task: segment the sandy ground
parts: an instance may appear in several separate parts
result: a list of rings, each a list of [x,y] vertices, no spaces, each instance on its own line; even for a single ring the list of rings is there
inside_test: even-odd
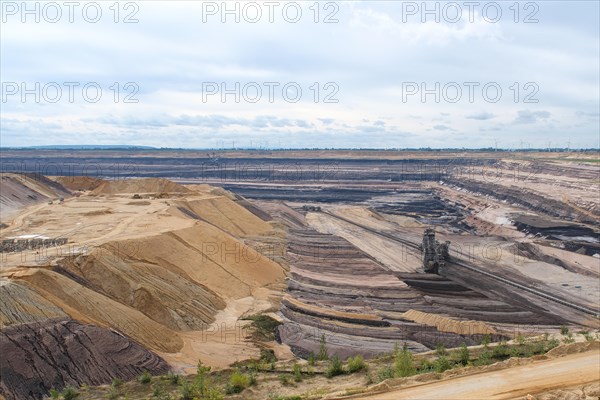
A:
[[[4,290],[10,282],[19,283],[12,291],[8,309],[0,310],[0,320],[8,325],[32,318],[44,319],[49,312],[35,311],[50,304],[75,319],[116,329],[159,353],[179,370],[193,372],[199,359],[217,368],[227,367],[233,362],[257,356],[259,351],[255,344],[245,339],[247,321],[238,321],[239,317],[277,309],[283,289],[284,269],[274,261],[260,254],[243,240],[250,239],[257,243],[273,234],[273,228],[231,199],[231,195],[219,189],[201,185],[193,187],[194,191],[165,194],[162,190],[179,190],[178,185],[160,180],[142,180],[101,186],[78,197],[69,198],[61,203],[32,205],[23,209],[1,232],[0,239],[39,235],[51,238],[67,237],[68,245],[0,255],[0,274]],[[89,287],[54,270],[57,264],[70,266],[71,272],[83,278]],[[65,256],[80,255],[73,263],[64,264]],[[284,358],[290,356],[289,350],[283,348],[275,350]],[[141,199],[133,197],[132,192],[143,193]]]
[[[600,352],[596,350],[550,360],[538,361],[530,364],[499,371],[488,372],[475,375],[460,377],[452,379],[394,390],[387,393],[361,396],[360,398],[378,400],[392,400],[411,399],[416,400],[487,399],[491,400],[510,399],[560,388],[600,381]]]

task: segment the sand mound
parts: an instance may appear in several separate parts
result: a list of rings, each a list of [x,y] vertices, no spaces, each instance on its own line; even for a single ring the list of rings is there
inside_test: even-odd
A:
[[[15,279],[23,279],[45,298],[53,303],[74,319],[83,322],[113,328],[127,335],[148,347],[159,351],[170,352],[176,352],[182,347],[183,343],[180,337],[176,333],[151,319],[139,311],[122,304],[80,284],[56,272],[38,269],[33,269],[25,273],[15,274]]]
[[[438,331],[443,332],[448,332],[463,335],[489,334],[493,334],[497,333],[494,329],[483,322],[479,321],[470,321],[458,320],[446,317],[440,315],[422,312],[411,309],[401,315],[402,317],[408,320],[430,326],[435,326]]]
[[[210,198],[178,202],[171,211],[174,213],[180,212],[187,216],[203,220],[219,228],[236,237],[252,235],[257,235],[264,234],[272,230],[272,226],[245,208],[227,197],[220,196]]]
[[[71,190],[76,191],[81,191],[94,190],[106,181],[102,179],[84,176],[62,176],[58,177],[54,177],[53,180],[59,183],[65,187]]]
[[[0,217],[4,220],[9,218],[15,213],[21,209],[32,204],[48,201],[50,199],[56,199],[62,197],[66,197],[70,195],[69,191],[57,182],[52,181],[46,177],[34,174],[24,174],[2,173],[0,176]]]
[[[168,180],[161,178],[145,178],[143,179],[131,179],[111,181],[105,181],[102,183],[92,191],[92,195],[107,195],[137,193],[152,193],[156,194],[165,193],[188,193],[191,191],[183,186]]]
[[[135,262],[115,256],[113,249],[123,245],[119,243],[108,243],[87,256],[80,256],[62,260],[57,271],[69,275],[76,275],[80,283],[123,304],[138,310],[153,320],[173,330],[199,330],[214,321],[214,315],[226,305],[214,292],[182,275],[175,273],[160,265],[142,262]]]
[[[136,241],[134,259],[141,262],[159,265],[215,291],[221,297],[227,299],[236,299],[251,295],[254,289],[282,281],[285,276],[283,269],[280,265],[262,255],[255,250],[229,234],[206,222],[198,221],[194,226],[187,228]]]
[[[7,326],[18,324],[42,321],[47,319],[68,316],[61,309],[41,296],[25,284],[2,279],[0,282],[0,327],[3,329]]]
[[[73,320],[48,320],[43,323],[25,324],[7,328],[0,333],[0,352],[3,358],[0,369],[0,393],[8,399],[41,399],[52,388],[61,389],[68,385],[77,387],[83,384],[94,385],[109,384],[114,377],[129,381],[145,371],[155,374],[165,373],[169,368],[163,359],[122,335],[105,328],[89,325],[83,325]]]

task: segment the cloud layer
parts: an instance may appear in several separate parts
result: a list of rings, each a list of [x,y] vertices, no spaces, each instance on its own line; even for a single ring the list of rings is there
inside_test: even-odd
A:
[[[40,6],[40,22],[11,8],[4,1],[0,36],[2,99],[0,145],[4,146],[63,144],[131,144],[177,147],[251,146],[255,144],[286,147],[481,147],[493,146],[517,147],[523,142],[544,148],[548,142],[575,147],[599,147],[599,7],[597,2],[539,2],[537,11],[522,4],[518,15],[503,2],[500,15],[492,8],[475,7],[471,12],[459,1],[460,11],[438,2],[427,3],[434,14],[422,11],[422,3],[375,1],[326,2],[279,2],[270,16],[265,2],[227,2],[228,14],[221,7],[222,2],[156,2],[120,2],[118,16],[108,3],[100,3],[102,15],[97,23],[88,23],[81,11],[88,2],[82,2],[69,23],[67,9],[62,10],[62,20],[52,24],[47,20],[56,16]],[[62,89],[62,97],[54,102],[57,87]],[[256,10],[261,12],[260,22],[250,22],[257,17]],[[129,17],[138,23],[122,23]],[[101,98],[94,97],[99,87]]]

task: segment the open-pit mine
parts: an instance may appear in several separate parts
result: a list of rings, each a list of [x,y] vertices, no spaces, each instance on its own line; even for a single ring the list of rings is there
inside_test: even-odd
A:
[[[3,150],[0,201],[0,348],[0,395],[7,399],[38,399],[76,389],[79,398],[187,398],[176,376],[188,379],[207,373],[197,365],[211,366],[212,397],[200,389],[194,398],[281,399],[355,398],[410,399],[458,398],[597,399],[600,394],[600,198],[598,153],[341,151],[189,151]],[[414,373],[405,373],[401,360],[414,362]],[[350,366],[358,355],[365,359],[364,369]],[[330,371],[338,358],[344,364],[339,374]],[[252,378],[236,387],[234,375]],[[543,343],[527,355],[522,348]],[[444,356],[449,367],[440,367]]]

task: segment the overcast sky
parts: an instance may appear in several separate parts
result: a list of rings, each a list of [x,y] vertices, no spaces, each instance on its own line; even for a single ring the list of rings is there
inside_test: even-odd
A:
[[[231,14],[224,14],[222,2],[163,1],[113,2],[78,2],[74,7],[62,3],[28,2],[28,14],[20,2],[1,1],[1,146],[18,146],[64,144],[129,144],[165,147],[361,147],[365,148],[440,147],[599,147],[600,84],[599,79],[599,1],[565,2],[553,1],[480,3],[471,7],[463,2],[427,2],[428,10],[439,9],[439,15],[424,13],[422,2],[370,1],[342,2],[226,2]]]

